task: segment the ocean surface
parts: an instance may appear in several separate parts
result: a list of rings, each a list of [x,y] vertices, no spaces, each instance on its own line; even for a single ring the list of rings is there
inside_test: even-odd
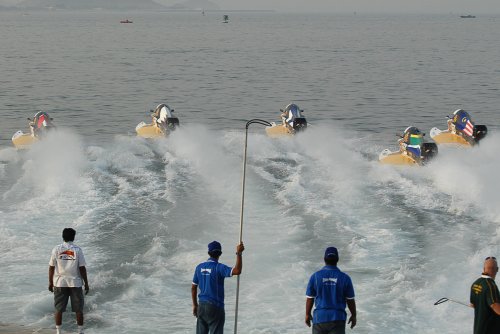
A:
[[[239,302],[239,333],[309,333],[304,323],[305,289],[309,276],[321,267],[324,248],[333,245],[340,249],[339,267],[353,278],[358,309],[358,324],[351,333],[471,333],[473,310],[454,303],[432,304],[442,296],[468,302],[470,283],[480,275],[485,256],[500,256],[500,179],[497,173],[500,168],[500,69],[498,65],[500,18],[493,15],[461,20],[457,15],[322,15],[267,13],[229,13],[230,23],[222,24],[222,13],[182,13],[30,12],[0,12],[0,322],[53,328],[53,296],[47,291],[49,251],[60,242],[64,226],[77,229],[76,243],[85,251],[91,290],[86,299],[86,333],[194,333],[195,319],[191,313],[190,289],[194,266],[206,259],[206,244],[215,239],[223,244],[222,262],[233,266],[238,238],[245,120],[256,118],[279,122],[279,109],[293,101],[303,108],[311,127],[294,138],[271,140],[260,125],[252,125],[249,136],[243,239],[246,246]],[[446,128],[446,116],[460,107],[470,112],[476,124],[487,124],[490,134],[474,149],[442,148],[434,162],[423,168],[400,168],[378,165],[378,155],[384,148],[397,149],[397,134],[412,124],[428,134],[431,127]],[[135,138],[135,128],[159,102],[171,105],[182,126],[167,139],[152,141]],[[26,118],[41,110],[50,113],[59,129],[27,152],[15,151],[10,139],[17,130],[28,131]],[[233,332],[236,278],[226,280],[226,332]],[[72,313],[65,313],[64,328],[76,331]],[[128,17],[134,24],[118,23]]]

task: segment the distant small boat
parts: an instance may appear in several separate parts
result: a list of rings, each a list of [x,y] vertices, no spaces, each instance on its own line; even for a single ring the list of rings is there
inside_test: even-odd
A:
[[[472,15],[464,15],[460,16],[460,18],[476,18],[476,16]]]
[[[133,21],[127,19],[125,20],[121,20],[120,23],[133,23]]]
[[[223,15],[223,23],[229,23],[229,16],[227,15]]]

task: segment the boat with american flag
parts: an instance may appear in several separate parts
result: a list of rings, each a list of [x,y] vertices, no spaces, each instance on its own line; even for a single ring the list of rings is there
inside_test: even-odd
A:
[[[469,113],[462,109],[457,109],[452,116],[448,116],[448,130],[441,130],[435,127],[430,130],[430,137],[438,144],[452,144],[465,147],[471,147],[478,144],[487,134],[487,129],[486,125],[475,125]]]

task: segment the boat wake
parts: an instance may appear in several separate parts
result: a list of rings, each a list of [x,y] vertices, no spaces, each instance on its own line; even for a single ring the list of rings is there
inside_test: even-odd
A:
[[[340,250],[340,267],[351,275],[354,281],[361,318],[357,328],[360,333],[383,331],[388,333],[462,331],[474,317],[468,309],[449,309],[452,305],[431,306],[434,301],[444,295],[467,301],[469,284],[479,274],[482,258],[499,252],[498,179],[493,177],[500,164],[500,158],[494,155],[500,137],[491,135],[473,149],[440,149],[439,156],[425,167],[415,168],[381,165],[373,157],[378,147],[360,145],[360,136],[330,127],[315,126],[313,131],[306,131],[290,138],[271,139],[262,131],[252,131],[249,136],[244,224],[245,260],[240,299],[239,327],[247,333],[302,333],[305,285],[310,274],[321,266],[322,250],[333,244]],[[9,148],[0,150],[1,203],[0,208],[0,264],[10,275],[1,275],[6,289],[0,305],[0,312],[11,322],[27,319],[34,324],[50,326],[52,322],[52,300],[45,287],[48,256],[52,247],[59,242],[62,228],[73,225],[77,231],[76,243],[83,247],[89,264],[91,291],[87,299],[89,331],[138,333],[153,325],[159,331],[182,333],[192,332],[195,323],[190,311],[189,287],[194,266],[206,257],[206,243],[218,239],[223,245],[223,262],[232,265],[239,229],[243,143],[244,132],[214,132],[200,126],[179,127],[166,139],[153,140],[121,136],[104,146],[86,146],[83,139],[71,132],[55,131],[24,153]],[[232,326],[235,280],[228,280],[226,295],[227,326]],[[23,276],[27,283],[21,287],[15,281]]]

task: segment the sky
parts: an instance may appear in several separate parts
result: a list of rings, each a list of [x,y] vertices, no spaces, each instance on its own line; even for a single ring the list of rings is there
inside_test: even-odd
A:
[[[479,14],[483,13],[494,14],[500,14],[500,0],[210,0],[218,5],[223,9],[233,10],[244,9],[249,9],[274,10],[282,12],[337,12],[344,13],[348,12],[367,13],[438,13],[445,14],[449,13],[460,14]],[[184,0],[154,0],[157,2],[166,5],[171,5],[182,2]],[[19,2],[22,0],[0,0],[0,5],[11,5]]]
[[[210,0],[224,9],[266,9],[290,12],[353,12],[355,11],[361,13],[367,12],[396,13],[448,13],[452,12],[458,14],[500,13],[500,0]],[[169,5],[180,2],[182,0],[155,0],[158,2]]]

